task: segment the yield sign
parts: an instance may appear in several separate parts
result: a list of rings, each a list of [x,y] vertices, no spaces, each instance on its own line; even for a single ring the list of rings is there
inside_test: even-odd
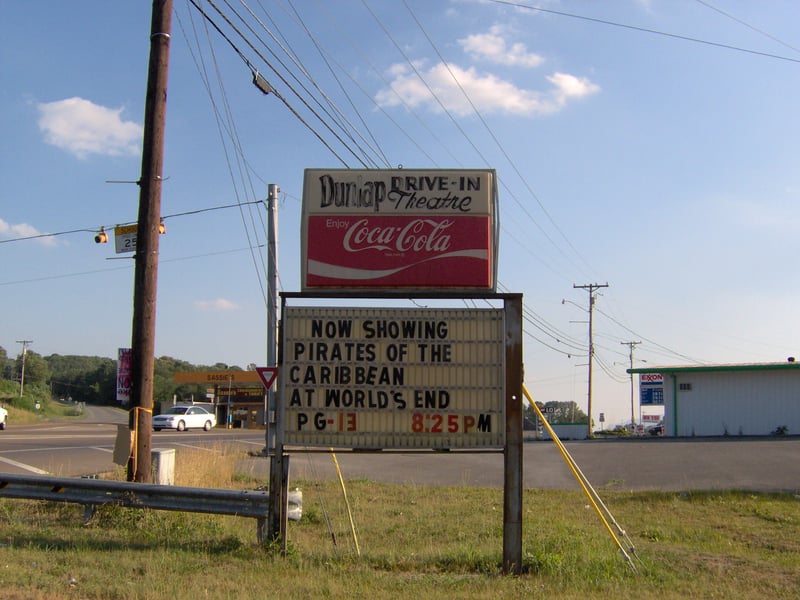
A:
[[[266,390],[269,390],[272,386],[277,378],[278,372],[278,367],[256,367],[255,369],[258,374],[260,379]]]

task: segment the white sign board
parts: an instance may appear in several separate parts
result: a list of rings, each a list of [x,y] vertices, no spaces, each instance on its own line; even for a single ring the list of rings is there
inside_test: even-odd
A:
[[[503,447],[505,438],[504,408],[505,360],[504,312],[496,309],[411,309],[316,307],[285,307],[282,316],[282,347],[281,396],[284,407],[284,440],[287,445],[364,448],[474,448]]]

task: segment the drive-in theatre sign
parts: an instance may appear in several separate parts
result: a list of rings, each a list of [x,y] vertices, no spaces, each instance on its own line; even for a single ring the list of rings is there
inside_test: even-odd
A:
[[[357,289],[396,288],[428,289],[439,288],[491,291],[496,290],[497,240],[497,182],[494,170],[405,170],[306,169],[304,179],[302,237],[302,286],[304,291],[337,288]]]
[[[495,309],[452,309],[305,307],[283,307],[283,358],[282,383],[285,443],[294,445],[368,448],[501,448],[505,440],[505,332],[504,311]]]

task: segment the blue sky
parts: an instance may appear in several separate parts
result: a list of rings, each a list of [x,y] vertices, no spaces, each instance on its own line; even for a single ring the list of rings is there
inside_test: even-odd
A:
[[[494,168],[500,179],[501,228],[499,278],[502,289],[525,294],[525,380],[535,399],[586,402],[588,293],[572,286],[606,282],[596,301],[593,413],[605,412],[609,425],[629,417],[628,345],[636,340],[636,366],[781,361],[799,353],[800,319],[796,305],[800,284],[792,266],[799,249],[800,140],[800,47],[795,41],[800,5],[792,0],[652,0],[505,2],[457,0],[195,1],[225,33],[226,41],[188,0],[174,0],[162,210],[168,231],[160,240],[156,353],[203,364],[265,364],[264,211],[253,201],[266,199],[268,183],[279,184],[279,261],[281,290],[300,290],[300,203],[304,168]],[[26,338],[37,353],[115,356],[118,347],[130,345],[133,261],[92,240],[97,229],[136,221],[138,192],[138,180],[149,42],[150,2],[3,2],[0,23],[0,174],[0,345],[15,357]],[[283,97],[262,94],[250,82],[255,67]],[[214,6],[238,26],[239,36]],[[356,134],[344,145],[343,128]]]

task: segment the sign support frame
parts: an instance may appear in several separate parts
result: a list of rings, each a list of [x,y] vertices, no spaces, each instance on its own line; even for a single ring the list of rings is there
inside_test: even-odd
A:
[[[394,293],[383,290],[374,293],[326,290],[321,292],[281,292],[281,315],[285,314],[284,308],[288,299],[355,299],[408,300],[419,299],[456,300],[474,299],[502,301],[505,321],[505,443],[503,448],[504,464],[503,555],[502,566],[504,574],[522,574],[523,414],[522,406],[523,360],[522,293],[503,293],[435,292],[407,291]],[[284,429],[285,415],[284,378],[280,377],[276,407],[276,433],[274,458],[270,471],[270,495],[275,497],[268,520],[268,538],[275,541],[286,551],[286,528],[284,515],[288,513],[287,498],[289,471],[289,453],[285,450]],[[282,341],[279,337],[277,364],[280,370],[284,363],[284,350]]]

